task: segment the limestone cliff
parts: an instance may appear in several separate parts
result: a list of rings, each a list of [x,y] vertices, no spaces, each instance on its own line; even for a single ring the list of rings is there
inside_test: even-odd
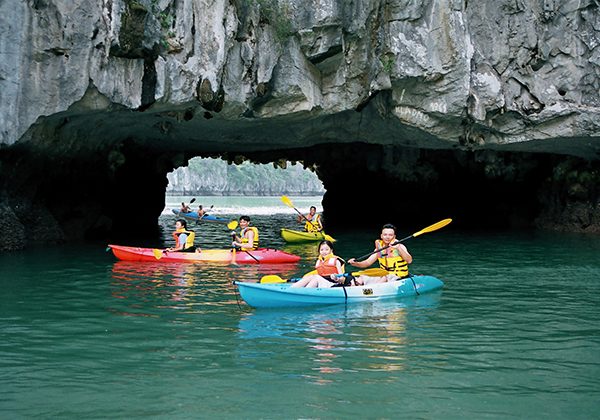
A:
[[[487,210],[502,215],[503,225],[532,224],[583,231],[600,231],[599,203],[600,17],[598,0],[492,0],[473,2],[450,0],[29,0],[16,2],[0,1],[0,121],[2,213],[31,234],[26,218],[37,207],[55,228],[49,240],[120,229],[128,223],[119,216],[116,200],[154,197],[139,222],[144,228],[154,225],[166,184],[165,174],[194,156],[222,156],[233,162],[249,158],[258,161],[299,160],[316,168],[328,191],[324,205],[329,219],[343,222],[346,211],[340,201],[359,190],[388,198],[391,188],[399,201],[410,191],[410,205],[385,213],[381,217],[433,217],[451,210],[476,223],[490,219],[481,215]],[[72,195],[84,186],[96,193]],[[579,218],[569,219],[574,205]]]

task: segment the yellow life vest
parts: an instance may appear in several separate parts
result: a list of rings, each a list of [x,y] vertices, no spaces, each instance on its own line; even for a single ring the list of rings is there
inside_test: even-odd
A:
[[[305,225],[305,231],[310,232],[317,232],[322,230],[321,219],[321,215],[316,213],[311,221],[307,221]]]
[[[195,233],[194,231],[190,231],[183,228],[179,229],[177,229],[173,234],[174,239],[175,237],[176,245],[178,245],[178,239],[180,234],[185,234],[187,235],[186,242],[183,249],[185,250],[194,246],[195,237]]]
[[[402,257],[397,249],[393,247],[381,250],[385,245],[383,241],[379,240],[375,240],[375,246],[378,251],[378,261],[381,268],[402,278],[409,275],[408,264]]]
[[[247,243],[249,242],[245,235],[248,230],[252,230],[254,233],[253,247],[250,249],[256,249],[258,248],[259,240],[259,233],[257,228],[253,226],[250,226],[246,228],[241,230],[241,243]]]

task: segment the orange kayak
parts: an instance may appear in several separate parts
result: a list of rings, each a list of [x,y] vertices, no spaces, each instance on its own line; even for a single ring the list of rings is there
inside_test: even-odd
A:
[[[177,252],[169,252],[159,249],[123,246],[108,244],[116,258],[126,261],[173,262],[215,262],[226,263],[249,264],[263,263],[270,264],[299,262],[300,257],[280,250],[265,248],[260,248],[255,250],[249,251],[236,250],[235,252],[231,249],[209,249],[198,252],[191,253]]]

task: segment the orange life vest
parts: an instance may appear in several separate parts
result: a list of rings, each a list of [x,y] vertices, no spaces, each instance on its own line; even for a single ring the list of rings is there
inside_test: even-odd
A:
[[[333,254],[329,254],[324,258],[321,256],[318,257],[316,264],[316,269],[318,274],[324,277],[328,277],[332,274],[338,274],[338,270],[336,264],[339,258]]]

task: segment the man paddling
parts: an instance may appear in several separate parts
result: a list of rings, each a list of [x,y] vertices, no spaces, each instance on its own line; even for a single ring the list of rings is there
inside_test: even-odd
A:
[[[305,222],[305,231],[310,232],[319,232],[323,230],[321,214],[316,213],[316,207],[311,205],[309,212],[306,216],[298,215],[297,219],[298,223]]]
[[[362,268],[366,268],[378,261],[381,269],[385,270],[387,274],[382,276],[376,277],[362,275],[355,278],[355,283],[361,285],[394,281],[409,276],[408,264],[412,263],[412,257],[405,246],[400,243],[396,243],[396,227],[391,224],[385,224],[382,228],[380,239],[375,241],[375,246],[374,253],[365,260],[360,262],[353,258],[346,261],[354,267]]]
[[[257,228],[253,226],[249,226],[250,224],[250,216],[241,216],[239,219],[239,225],[241,229],[240,235],[238,236],[235,231],[232,231],[232,247],[236,248],[240,248],[249,250],[253,250],[258,248],[259,240],[259,233]]]

